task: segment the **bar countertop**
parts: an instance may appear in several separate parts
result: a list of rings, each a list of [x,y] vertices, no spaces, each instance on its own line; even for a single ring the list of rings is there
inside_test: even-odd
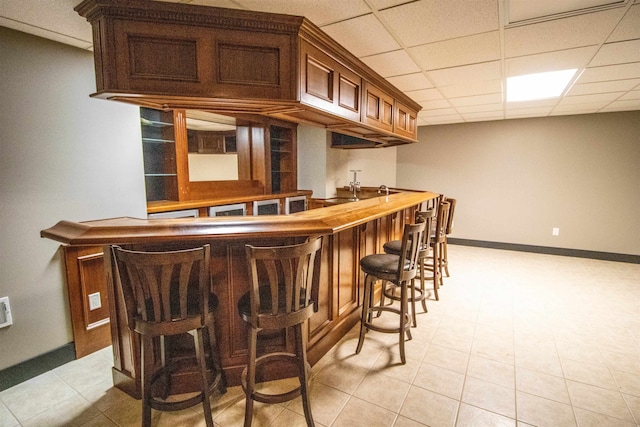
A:
[[[408,191],[310,210],[287,215],[246,216],[240,217],[212,217],[165,219],[142,219],[127,217],[80,222],[62,220],[52,227],[41,231],[41,237],[50,239],[69,245],[94,245],[185,240],[223,236],[227,239],[267,236],[301,236],[334,234],[342,230],[359,225],[402,209],[417,205],[434,198],[438,195],[427,191]]]

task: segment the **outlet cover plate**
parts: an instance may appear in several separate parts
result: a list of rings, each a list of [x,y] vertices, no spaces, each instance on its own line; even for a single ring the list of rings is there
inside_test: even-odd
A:
[[[95,292],[97,293],[90,294],[88,295],[89,303],[89,309],[90,311],[95,310],[101,308],[101,301],[100,292]]]

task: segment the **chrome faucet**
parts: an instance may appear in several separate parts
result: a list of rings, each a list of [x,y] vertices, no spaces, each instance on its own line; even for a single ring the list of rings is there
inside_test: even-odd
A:
[[[361,172],[361,170],[350,170],[350,172],[353,172],[353,179],[354,180],[349,183],[349,191],[353,191],[353,195],[351,199],[349,200],[354,201],[358,201],[359,199],[357,196],[357,192],[360,191],[360,182],[357,181],[357,172]]]
[[[385,191],[387,197],[389,194],[389,189],[386,185],[382,184],[384,185],[380,185],[377,191],[378,194],[382,194],[382,191]]]

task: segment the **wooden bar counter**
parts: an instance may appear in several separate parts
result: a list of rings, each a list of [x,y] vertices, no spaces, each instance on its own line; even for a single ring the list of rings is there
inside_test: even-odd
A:
[[[398,193],[286,215],[168,219],[152,219],[118,218],[84,222],[61,221],[54,226],[41,232],[42,237],[58,241],[69,247],[95,247],[117,244],[129,249],[148,250],[168,250],[191,247],[207,244],[211,244],[211,260],[212,290],[220,300],[217,315],[217,336],[227,383],[234,386],[240,383],[240,374],[246,363],[247,326],[237,313],[237,301],[249,289],[244,244],[269,246],[298,243],[312,236],[324,236],[320,267],[320,285],[318,310],[309,322],[308,358],[311,364],[315,363],[349,330],[358,322],[362,286],[364,278],[359,269],[359,261],[363,256],[381,251],[386,241],[400,237],[404,224],[413,221],[415,210],[438,195],[430,192],[404,191]],[[113,376],[115,385],[133,396],[139,397],[139,343],[136,336],[128,330],[123,307],[124,301],[112,284],[110,268],[109,251],[104,249],[111,335],[114,358]],[[282,348],[289,345],[287,335],[280,331],[266,332],[262,345]],[[173,381],[176,392],[189,391],[196,382],[189,372],[177,373]],[[283,374],[282,369],[277,366],[268,371],[275,375]],[[173,345],[179,350],[182,343],[178,339]]]

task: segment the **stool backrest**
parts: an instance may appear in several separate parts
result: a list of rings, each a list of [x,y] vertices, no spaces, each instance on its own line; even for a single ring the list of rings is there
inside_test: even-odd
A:
[[[452,198],[443,199],[450,204],[449,212],[447,218],[447,223],[445,229],[445,234],[448,235],[452,233],[453,225],[454,213],[456,205],[457,200]]]
[[[154,252],[131,251],[112,245],[111,250],[114,267],[114,282],[123,294],[129,327],[133,330],[139,328],[141,323],[175,323],[180,320],[200,318],[200,325],[204,324],[209,302],[208,299],[211,288],[210,273],[210,246],[206,245],[198,248],[174,251]]]
[[[271,247],[258,247],[246,244],[246,254],[251,280],[250,285],[251,321],[253,327],[271,329],[283,328],[301,323],[317,311],[319,283],[319,262],[320,250],[322,242],[321,238],[316,238],[302,244]]]
[[[423,235],[426,229],[426,221],[420,221],[413,224],[405,224],[403,234],[400,254],[406,254],[406,258],[399,257],[399,261],[397,283],[405,282],[415,277],[419,263],[419,254],[423,239]]]
[[[435,223],[434,233],[432,237],[435,243],[443,242],[446,235],[446,229],[448,221],[450,209],[450,203],[446,201],[442,201],[439,205]]]
[[[416,222],[425,222],[425,231],[422,236],[422,243],[420,251],[429,251],[431,240],[431,230],[433,229],[437,208],[432,208],[425,211],[416,211]]]

